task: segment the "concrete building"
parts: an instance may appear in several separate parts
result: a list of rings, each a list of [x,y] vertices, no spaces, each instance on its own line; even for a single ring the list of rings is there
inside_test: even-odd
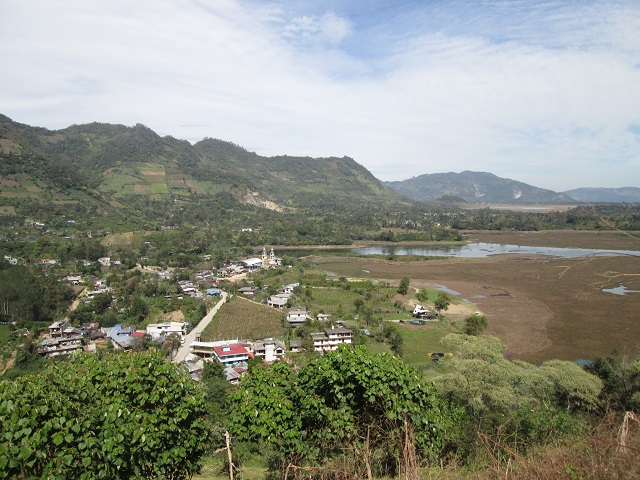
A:
[[[286,349],[285,344],[280,340],[272,338],[267,338],[267,339],[256,341],[253,345],[253,351],[256,358],[260,358],[265,362],[270,363],[285,357]]]
[[[162,323],[149,324],[146,328],[146,333],[151,336],[152,339],[157,339],[164,336],[165,338],[174,333],[180,336],[181,343],[184,343],[187,333],[187,322],[164,322]]]
[[[312,338],[314,350],[320,352],[332,351],[337,349],[340,344],[351,344],[353,337],[353,331],[345,328],[332,328],[324,331],[325,332],[312,333],[310,334]]]

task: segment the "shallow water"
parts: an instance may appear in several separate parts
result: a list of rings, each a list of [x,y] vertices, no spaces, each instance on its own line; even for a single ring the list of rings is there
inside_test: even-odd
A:
[[[562,258],[577,258],[591,256],[616,256],[625,255],[640,257],[640,251],[634,250],[619,250],[591,249],[521,246],[516,245],[485,243],[480,242],[465,245],[443,246],[397,246],[391,245],[366,247],[346,249],[323,249],[322,252],[326,254],[342,254],[346,252],[358,255],[368,255],[375,254],[379,255],[396,256],[412,255],[430,257],[442,256],[468,258],[483,258],[493,255],[510,254],[544,255]],[[309,249],[297,249],[293,250],[281,250],[276,253],[280,255],[299,257],[315,254],[319,250]]]
[[[614,256],[623,255],[640,256],[640,251],[622,250],[587,249],[547,247],[521,246],[515,245],[484,243],[480,242],[464,245],[436,247],[428,246],[375,246],[350,249],[353,253],[361,255],[372,254],[401,256],[405,255],[428,256],[448,256],[466,258],[484,258],[492,255],[505,254],[524,254],[545,255],[563,258],[576,258],[590,256]]]
[[[617,295],[626,295],[632,293],[640,293],[640,290],[634,290],[628,289],[626,285],[625,284],[621,284],[617,287],[605,289],[602,289],[603,292],[610,293]]]

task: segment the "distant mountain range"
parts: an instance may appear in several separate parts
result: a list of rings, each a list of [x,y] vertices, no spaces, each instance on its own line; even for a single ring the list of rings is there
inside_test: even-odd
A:
[[[621,188],[580,188],[564,192],[565,194],[578,201],[585,202],[591,202],[595,203],[600,202],[622,202],[635,203],[640,202],[640,188],[636,187],[625,187]]]
[[[491,173],[481,172],[464,171],[460,173],[445,173],[425,174],[402,181],[384,183],[398,193],[412,199],[419,201],[433,201],[443,197],[457,197],[469,203],[533,203],[542,204],[575,203],[574,199],[564,194],[536,187],[520,182],[499,177]]]
[[[432,201],[446,197],[474,203],[532,203],[545,204],[616,201],[640,202],[640,189],[581,189],[558,193],[482,172],[442,173],[423,175],[399,182],[381,182],[365,168],[349,157],[316,158],[283,156],[263,157],[227,141],[208,138],[194,144],[168,136],[162,137],[140,123],[134,127],[97,123],[75,125],[56,131],[20,124],[0,114],[0,215],[9,214],[19,207],[34,217],[61,212],[73,218],[110,219],[124,223],[168,222],[181,212],[199,210],[191,216],[207,222],[207,211],[218,205],[225,213],[234,208],[262,207],[275,211],[296,211],[307,207],[323,214],[335,214],[346,208],[375,205],[381,208],[418,201]],[[237,218],[241,209],[232,214]]]

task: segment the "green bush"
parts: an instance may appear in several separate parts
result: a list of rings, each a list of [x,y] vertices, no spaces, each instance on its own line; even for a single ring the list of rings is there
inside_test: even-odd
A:
[[[82,355],[72,361],[52,365],[40,374],[22,377],[14,381],[0,383],[0,478],[74,478],[83,479],[106,478],[189,478],[199,470],[207,439],[203,394],[197,385],[175,366],[164,361],[157,352],[101,355]]]

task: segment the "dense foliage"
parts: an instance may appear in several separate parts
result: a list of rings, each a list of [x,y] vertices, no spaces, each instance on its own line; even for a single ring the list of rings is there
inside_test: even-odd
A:
[[[44,275],[40,272],[19,265],[11,266],[0,259],[0,320],[5,321],[15,321],[23,325],[27,322],[49,322],[68,309],[74,292],[66,285],[59,283],[52,278]]]
[[[396,357],[372,354],[363,347],[341,347],[297,370],[284,363],[253,369],[238,392],[232,395],[231,427],[237,440],[256,442],[273,453],[272,468],[282,469],[291,463],[299,466],[311,464],[316,465],[339,462],[353,465],[354,472],[384,474],[394,474],[403,467],[403,449],[415,450],[423,458],[434,460],[441,454],[452,434],[450,429],[456,422],[458,412],[439,399],[434,387],[423,382],[419,374]]]
[[[190,478],[199,468],[207,443],[203,394],[199,387],[173,365],[165,362],[156,352],[124,355],[83,355],[70,362],[53,364],[41,374],[23,377],[14,381],[0,383],[0,478],[73,478],[84,479],[107,478],[160,478],[175,479]]]
[[[449,334],[442,341],[445,346],[458,354],[451,362],[451,372],[440,377],[435,381],[446,395],[464,408],[468,413],[466,446],[463,441],[459,448],[473,452],[478,446],[476,442],[479,432],[487,435],[508,434],[509,438],[502,438],[503,446],[517,451],[551,439],[562,438],[568,434],[580,431],[580,423],[575,413],[592,412],[599,406],[599,396],[603,385],[599,378],[587,372],[573,362],[554,360],[548,361],[539,366],[520,361],[510,361],[504,357],[505,347],[496,337]]]

